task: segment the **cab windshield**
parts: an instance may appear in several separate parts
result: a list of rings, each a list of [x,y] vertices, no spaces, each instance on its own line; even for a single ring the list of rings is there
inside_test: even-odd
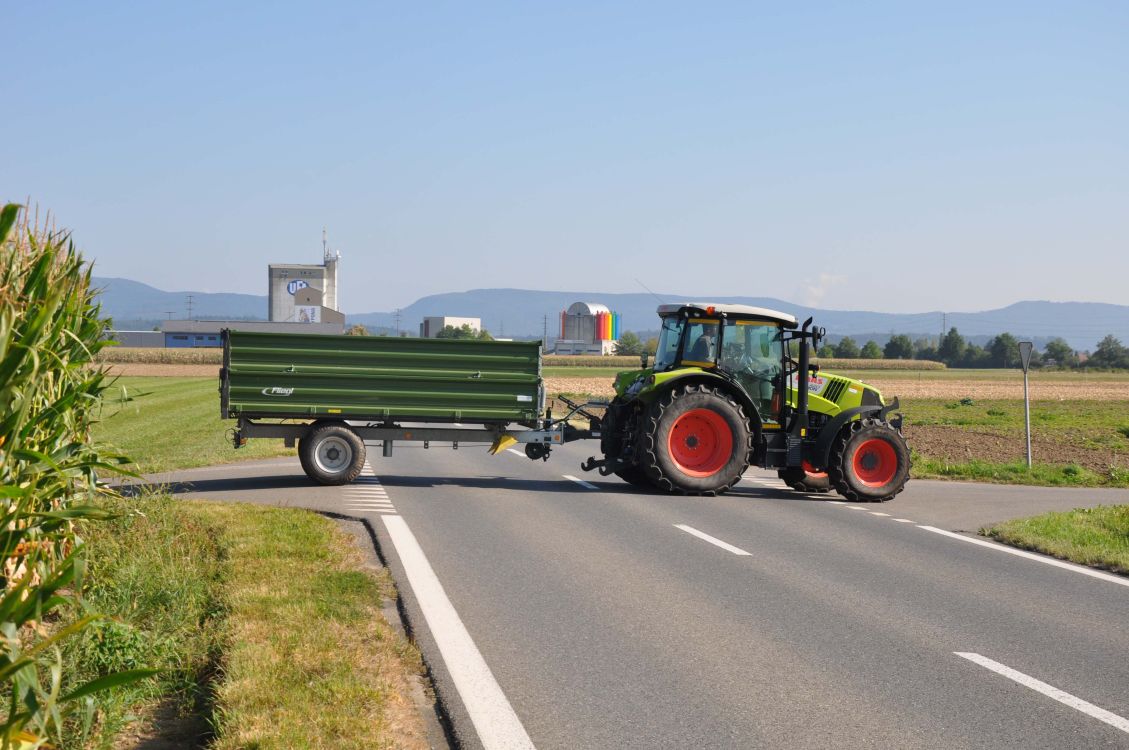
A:
[[[654,361],[654,371],[663,371],[673,366],[677,359],[679,345],[684,323],[682,318],[675,316],[663,318],[663,320]]]

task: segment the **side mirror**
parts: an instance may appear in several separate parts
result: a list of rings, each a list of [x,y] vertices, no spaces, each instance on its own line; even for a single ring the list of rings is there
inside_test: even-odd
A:
[[[809,364],[809,370],[810,374],[814,376],[819,372],[820,368],[819,364]]]
[[[641,369],[648,369],[649,359],[648,353],[644,352],[640,355],[641,365]]]

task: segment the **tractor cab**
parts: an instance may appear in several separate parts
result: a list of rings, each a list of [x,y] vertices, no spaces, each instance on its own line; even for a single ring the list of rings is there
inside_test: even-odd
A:
[[[783,330],[797,327],[796,318],[776,311],[744,305],[722,305],[688,303],[677,305],[661,305],[658,310],[662,323],[653,369],[656,373],[685,368],[701,368],[736,382],[756,407],[761,420],[770,428],[779,425],[785,385],[782,375],[786,356]]]

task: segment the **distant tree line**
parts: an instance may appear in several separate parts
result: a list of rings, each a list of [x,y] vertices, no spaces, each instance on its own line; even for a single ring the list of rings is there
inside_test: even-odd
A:
[[[1002,333],[990,339],[982,346],[965,340],[956,328],[951,328],[940,340],[924,337],[915,340],[904,334],[893,335],[883,347],[871,339],[861,346],[851,337],[844,337],[835,344],[823,345],[817,355],[823,358],[858,359],[912,359],[938,361],[951,368],[1014,368],[1020,366],[1018,339],[1010,333]],[[1102,369],[1129,369],[1129,348],[1111,334],[1103,338],[1091,354],[1080,356],[1063,338],[1054,338],[1047,342],[1041,351],[1033,349],[1031,367],[1089,368]],[[634,332],[624,332],[616,344],[616,354],[626,355],[655,354],[657,339],[643,340]]]
[[[893,335],[883,348],[871,339],[861,348],[851,337],[845,337],[836,344],[821,347],[818,353],[819,357],[857,359],[913,359],[937,361],[953,368],[1012,368],[1021,366],[1018,342],[1014,335],[1004,332],[990,339],[982,346],[966,341],[956,328],[951,328],[940,340],[939,346],[933,339],[925,337],[914,340],[903,334]],[[1106,369],[1129,369],[1129,349],[1111,334],[1102,339],[1091,354],[1081,357],[1063,338],[1052,338],[1041,350],[1032,350],[1031,367],[1091,368]]]

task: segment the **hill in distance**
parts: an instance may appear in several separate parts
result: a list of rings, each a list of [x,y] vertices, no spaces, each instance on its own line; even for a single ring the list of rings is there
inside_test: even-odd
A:
[[[659,327],[655,308],[661,303],[698,301],[759,306],[790,313],[800,320],[812,316],[815,324],[826,328],[830,340],[850,335],[862,343],[871,338],[883,343],[893,333],[939,337],[943,326],[954,327],[965,337],[993,336],[1003,332],[1040,341],[1061,336],[1077,349],[1092,350],[1100,339],[1110,333],[1129,343],[1129,306],[1098,303],[1026,301],[984,312],[896,314],[871,311],[822,310],[768,297],[746,297],[657,295],[639,293],[615,294],[504,289],[481,289],[425,296],[401,310],[401,329],[415,334],[423,317],[444,315],[482,318],[483,325],[496,336],[540,337],[546,322],[549,338],[555,338],[559,331],[559,313],[576,301],[601,303],[620,314],[622,331],[654,331]],[[350,323],[360,323],[374,329],[390,329],[394,324],[393,313],[367,313],[347,316]]]
[[[157,289],[144,283],[122,278],[94,277],[92,281],[94,287],[101,290],[100,297],[104,313],[113,318],[115,328],[122,330],[147,330],[167,319],[188,319],[187,297],[192,296],[192,319],[250,319],[265,320],[268,315],[268,296],[228,293],[209,293],[193,291],[170,292]]]
[[[1077,349],[1092,350],[1105,335],[1112,334],[1129,344],[1129,306],[1099,303],[1026,301],[983,312],[897,314],[868,311],[821,310],[769,297],[744,297],[657,295],[642,293],[610,294],[579,291],[553,291],[510,289],[479,289],[425,296],[400,311],[400,329],[415,335],[424,316],[478,317],[496,337],[540,337],[545,329],[551,339],[559,333],[559,314],[575,301],[598,302],[621,314],[621,330],[643,332],[657,330],[656,306],[662,302],[704,301],[765,307],[793,314],[801,320],[809,316],[826,329],[830,341],[849,335],[861,343],[872,338],[882,344],[892,333],[939,337],[943,325],[956,328],[967,338],[990,337],[1006,331],[1020,338],[1031,338],[1037,345],[1051,337],[1062,337]],[[187,295],[193,295],[193,317],[197,319],[267,319],[267,296],[228,293],[166,292],[134,280],[96,277],[93,284],[100,289],[104,311],[114,319],[116,328],[150,329],[167,318],[187,318]],[[395,321],[393,311],[347,314],[348,323],[360,323],[374,331],[394,329]]]

